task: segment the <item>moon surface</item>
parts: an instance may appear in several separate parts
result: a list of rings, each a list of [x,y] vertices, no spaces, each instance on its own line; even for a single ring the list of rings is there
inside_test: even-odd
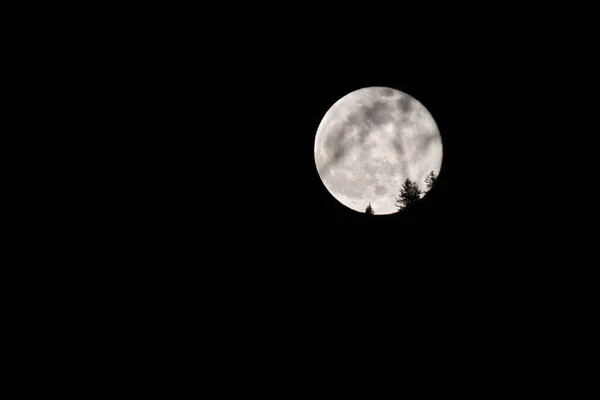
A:
[[[443,154],[441,137],[438,127],[429,111],[416,99],[398,90],[385,87],[368,87],[351,92],[337,101],[327,112],[318,127],[315,139],[314,156],[318,173],[327,190],[342,204],[358,212],[364,212],[369,203],[376,214],[390,214],[398,211],[395,202],[405,178],[417,183],[422,191],[426,190],[424,179],[431,170],[438,176],[441,167]]]

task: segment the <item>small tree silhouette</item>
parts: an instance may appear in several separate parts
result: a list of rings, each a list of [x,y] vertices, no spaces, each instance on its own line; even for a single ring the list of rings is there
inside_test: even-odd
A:
[[[437,178],[437,177],[433,171],[431,171],[427,176],[425,179],[425,183],[428,190],[431,189]]]
[[[365,211],[365,214],[369,215],[373,215],[375,214],[373,209],[370,204],[370,202]]]
[[[407,178],[401,188],[399,196],[396,200],[396,205],[400,211],[405,210],[415,205],[420,199],[423,192],[419,189],[418,185]]]

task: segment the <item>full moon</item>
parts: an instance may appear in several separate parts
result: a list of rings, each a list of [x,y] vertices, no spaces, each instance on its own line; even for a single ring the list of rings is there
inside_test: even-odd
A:
[[[443,153],[440,132],[431,114],[419,101],[407,94],[395,89],[384,87],[368,87],[351,92],[340,99],[328,110],[318,127],[315,139],[314,156],[318,173],[327,190],[342,204],[358,212],[364,212],[369,203],[376,214],[389,214],[397,212],[396,200],[403,183],[407,178],[417,183],[421,190],[426,191],[425,178],[432,171],[438,176],[441,167]]]

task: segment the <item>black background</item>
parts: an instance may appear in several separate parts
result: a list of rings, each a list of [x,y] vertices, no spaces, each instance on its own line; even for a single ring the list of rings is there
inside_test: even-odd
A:
[[[256,343],[295,341],[298,353],[328,347],[342,355],[351,336],[366,335],[376,347],[396,335],[407,335],[415,342],[426,342],[428,351],[455,352],[454,341],[483,341],[495,336],[523,339],[523,332],[563,311],[564,300],[589,294],[575,289],[580,282],[575,275],[587,265],[576,248],[587,244],[574,225],[579,198],[572,193],[573,163],[562,156],[566,153],[577,160],[587,136],[565,141],[575,124],[573,100],[587,84],[561,65],[587,65],[576,61],[584,51],[561,43],[562,33],[541,27],[531,30],[531,19],[469,18],[410,25],[408,16],[360,25],[349,23],[360,16],[310,19],[276,18],[229,20],[210,25],[207,13],[200,22],[177,19],[137,31],[132,40],[122,45],[124,61],[115,68],[123,85],[119,90],[127,121],[114,130],[115,146],[127,168],[119,164],[106,199],[116,213],[106,212],[105,248],[95,253],[113,266],[105,274],[119,293],[132,297],[122,312],[124,321],[160,321],[159,331],[197,332],[196,316],[235,351],[256,351]],[[414,212],[367,219],[337,202],[321,183],[314,162],[314,138],[321,119],[335,101],[352,91],[367,86],[385,86],[404,91],[419,100],[433,114],[442,136],[444,156],[437,184]]]
[[[312,392],[357,392],[425,390],[473,392],[480,386],[495,392],[528,381],[556,392],[567,368],[581,382],[590,372],[580,370],[591,353],[587,342],[597,310],[596,248],[597,92],[596,39],[591,11],[564,6],[461,6],[423,3],[425,10],[409,10],[404,2],[393,9],[370,3],[347,3],[328,14],[325,6],[224,4],[221,11],[210,5],[142,4],[102,10],[55,9],[69,24],[36,7],[46,25],[36,32],[24,24],[10,33],[13,40],[24,31],[33,38],[16,61],[24,65],[25,79],[7,74],[7,79],[24,85],[20,95],[41,106],[22,115],[19,135],[36,154],[10,164],[8,176],[24,169],[33,171],[13,193],[23,197],[24,211],[6,210],[21,226],[7,235],[20,242],[6,271],[24,275],[22,281],[7,279],[7,308],[19,317],[9,328],[25,341],[20,359],[43,376],[54,370],[93,391],[117,383],[157,391],[162,384],[170,394],[192,380],[201,391],[212,383],[222,392]],[[338,98],[365,86],[389,86],[414,96],[431,112],[442,134],[444,157],[438,181],[426,198],[410,213],[367,219],[337,202],[321,183],[314,162],[314,137],[322,117]]]
[[[42,302],[52,320],[38,331],[63,330],[58,316],[62,313],[74,328],[66,336],[112,356],[109,367],[171,369],[186,377],[201,363],[226,382],[235,373],[260,383],[290,379],[286,365],[293,364],[308,384],[366,370],[388,382],[400,375],[398,364],[426,383],[433,363],[445,375],[462,374],[458,364],[468,364],[467,381],[488,372],[478,366],[489,363],[510,369],[551,361],[565,331],[579,337],[591,314],[586,314],[596,290],[588,290],[593,265],[595,220],[582,204],[593,197],[595,156],[583,155],[592,145],[597,124],[582,121],[586,114],[594,116],[590,58],[596,47],[586,44],[590,25],[576,17],[572,22],[584,31],[564,29],[567,16],[560,10],[559,23],[539,8],[528,15],[522,10],[437,9],[440,18],[405,10],[395,13],[361,4],[353,13],[265,9],[232,7],[220,16],[212,10],[166,10],[144,6],[102,22],[96,42],[85,38],[65,71],[76,76],[80,120],[71,121],[80,138],[92,130],[89,143],[76,142],[74,153],[84,161],[64,168],[77,171],[89,157],[95,168],[66,183],[75,194],[55,196],[73,216],[74,226],[62,222],[67,213],[48,211],[57,222],[36,233],[49,241],[48,250],[26,249],[43,255],[41,286],[50,286],[51,298],[63,297],[64,307]],[[367,219],[337,202],[321,182],[314,163],[314,138],[321,119],[335,101],[352,91],[367,86],[387,86],[411,94],[431,112],[441,132],[444,152],[440,175],[434,188],[413,212]],[[46,283],[46,277],[60,281],[67,291]],[[93,107],[78,92],[97,98]],[[69,231],[68,240],[56,233],[60,228]],[[42,205],[53,192],[41,194]],[[93,49],[85,59],[80,49]]]
[[[136,95],[148,96],[139,111],[140,128],[135,129],[133,173],[126,186],[136,196],[126,206],[131,219],[130,230],[141,233],[140,253],[154,261],[210,266],[184,270],[183,274],[221,273],[222,265],[249,280],[277,282],[276,274],[284,274],[288,285],[327,285],[344,277],[357,284],[373,282],[368,291],[402,282],[429,285],[439,279],[437,290],[450,291],[456,285],[485,290],[539,279],[539,265],[564,227],[566,206],[558,207],[554,196],[555,184],[566,178],[571,164],[561,156],[565,130],[571,130],[570,103],[578,84],[572,73],[561,69],[561,59],[572,63],[578,52],[560,46],[561,35],[531,31],[526,19],[515,21],[510,30],[497,22],[485,20],[468,24],[434,24],[430,30],[408,24],[400,30],[395,23],[366,25],[359,31],[342,22],[330,24],[318,18],[309,26],[285,19],[268,20],[260,30],[254,25],[234,22],[234,32],[183,24],[170,27],[169,33],[144,38],[150,45],[142,51],[133,46],[136,65],[127,71]],[[365,86],[386,86],[405,91],[423,103],[435,118],[442,135],[444,157],[438,183],[414,213],[368,219],[336,202],[320,181],[314,163],[314,137],[321,118],[337,98]],[[545,271],[554,269],[544,262]]]

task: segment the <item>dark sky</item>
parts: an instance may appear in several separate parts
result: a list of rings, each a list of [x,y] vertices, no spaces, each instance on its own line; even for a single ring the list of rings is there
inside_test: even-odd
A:
[[[178,384],[199,364],[224,383],[218,389],[243,391],[312,388],[313,381],[355,391],[358,373],[369,390],[397,381],[399,364],[428,379],[431,365],[450,379],[450,390],[501,377],[486,387],[495,390],[516,376],[531,378],[535,360],[555,371],[584,363],[560,360],[560,355],[590,354],[581,344],[597,312],[597,278],[597,118],[597,44],[596,23],[577,16],[570,27],[564,3],[553,17],[548,2],[528,14],[525,5],[422,3],[427,9],[415,14],[404,1],[394,10],[378,4],[346,2],[327,16],[325,4],[290,4],[223,3],[221,12],[205,5],[164,3],[131,6],[131,13],[109,8],[96,26],[88,23],[97,13],[78,13],[78,19],[100,38],[95,44],[84,31],[65,25],[67,40],[55,40],[50,28],[32,40],[46,42],[46,52],[17,62],[29,64],[24,76],[5,80],[24,86],[22,95],[57,112],[51,119],[33,109],[19,123],[17,134],[30,144],[58,142],[62,153],[48,146],[48,160],[7,159],[6,175],[21,180],[24,207],[4,211],[22,222],[19,230],[6,231],[20,243],[15,264],[26,278],[7,304],[37,329],[24,329],[42,351],[75,341],[79,360],[98,348],[111,369],[123,364],[127,383],[133,370],[177,370]],[[339,204],[323,186],[314,163],[314,139],[319,123],[332,104],[347,93],[369,85],[396,88],[420,100],[434,117],[442,136],[444,155],[438,183],[413,212],[369,219]],[[49,178],[44,186],[18,176],[23,166]],[[53,91],[23,85],[40,77],[55,84]],[[377,386],[363,379],[370,372],[378,375]],[[38,131],[24,131],[32,120],[40,123]],[[29,287],[42,287],[41,296],[31,296]],[[54,164],[64,165],[65,174],[57,174]],[[596,18],[596,12],[581,10],[579,14]],[[23,263],[34,254],[41,262]],[[6,155],[19,150],[6,145]]]
[[[545,45],[532,46],[533,42],[466,30],[460,35],[447,26],[420,38],[404,28],[396,35],[355,34],[358,39],[348,41],[341,26],[331,32],[293,34],[279,31],[234,36],[221,44],[203,35],[201,40],[169,45],[170,55],[185,54],[162,61],[169,76],[156,91],[168,112],[147,112],[146,119],[153,122],[150,135],[141,132],[139,143],[153,143],[135,150],[149,160],[138,167],[138,177],[151,172],[148,182],[153,189],[145,199],[157,204],[147,210],[144,226],[174,246],[170,254],[189,254],[195,244],[214,243],[224,246],[218,262],[243,257],[232,265],[237,270],[257,260],[269,271],[298,262],[301,267],[292,267],[299,280],[341,276],[347,273],[394,276],[411,273],[443,277],[451,269],[460,271],[452,280],[485,269],[488,279],[493,272],[503,276],[498,267],[489,267],[491,259],[514,273],[517,258],[531,265],[547,243],[554,243],[553,230],[567,219],[556,215],[553,179],[569,169],[562,155],[574,149],[565,145],[564,135],[571,97],[566,86],[555,85],[544,74],[560,59]],[[314,136],[321,119],[334,102],[351,91],[368,86],[384,86],[398,89],[420,100],[433,115],[443,137],[444,157],[438,183],[419,209],[410,215],[390,216],[367,221],[338,203],[327,191],[318,177],[313,158]],[[562,77],[559,68],[553,68],[552,80]]]
[[[60,244],[75,265],[65,283],[86,293],[91,285],[100,286],[96,300],[100,309],[114,303],[114,311],[102,312],[115,328],[107,333],[128,348],[140,342],[142,361],[156,356],[149,348],[178,345],[185,356],[194,348],[215,348],[221,360],[245,359],[251,371],[255,360],[265,360],[265,348],[311,372],[335,348],[347,357],[356,356],[350,349],[368,346],[369,353],[389,354],[389,349],[400,349],[392,360],[403,359],[405,347],[433,350],[434,356],[455,352],[446,362],[463,359],[463,348],[474,347],[480,360],[491,349],[516,349],[506,339],[521,343],[523,351],[509,359],[518,361],[551,332],[574,326],[556,318],[559,313],[572,315],[590,300],[564,307],[596,291],[579,290],[582,282],[597,282],[585,273],[594,270],[595,255],[585,260],[578,246],[597,251],[595,215],[583,211],[580,198],[594,200],[595,172],[598,156],[581,156],[585,149],[593,150],[597,123],[582,124],[583,116],[598,114],[582,94],[596,92],[582,75],[586,63],[579,63],[577,54],[594,54],[595,47],[579,49],[580,39],[561,41],[569,31],[550,17],[555,36],[535,25],[544,17],[530,18],[520,29],[509,17],[494,25],[484,15],[466,11],[461,21],[448,14],[445,25],[412,14],[374,19],[370,27],[365,16],[327,18],[320,13],[294,26],[282,17],[273,24],[268,10],[260,20],[249,13],[239,22],[228,12],[223,23],[209,11],[190,13],[186,24],[179,9],[169,24],[162,18],[145,19],[154,35],[135,28],[135,40],[126,43],[123,56],[106,63],[106,68],[81,78],[81,91],[88,91],[87,80],[119,78],[99,107],[99,118],[80,125],[82,137],[92,137],[92,146],[109,146],[96,168],[115,172],[98,183],[93,175],[71,182],[74,194],[60,199],[68,205],[79,205],[76,229],[69,229],[78,241],[64,240]],[[314,135],[324,114],[341,96],[367,85],[397,88],[426,104],[441,132],[445,154],[437,185],[414,212],[369,219],[339,204],[321,184],[314,162]],[[69,304],[84,304],[76,316],[98,315],[76,296],[66,296]],[[33,246],[27,251],[59,263],[61,273],[63,260]],[[546,315],[549,323],[535,334],[530,328]],[[44,228],[61,240],[61,224]],[[51,190],[33,199],[34,204],[57,195]],[[81,146],[73,150],[85,158],[91,149]],[[92,182],[92,192],[78,190],[83,182]],[[49,210],[60,222],[62,210]],[[126,325],[139,326],[133,335]]]

